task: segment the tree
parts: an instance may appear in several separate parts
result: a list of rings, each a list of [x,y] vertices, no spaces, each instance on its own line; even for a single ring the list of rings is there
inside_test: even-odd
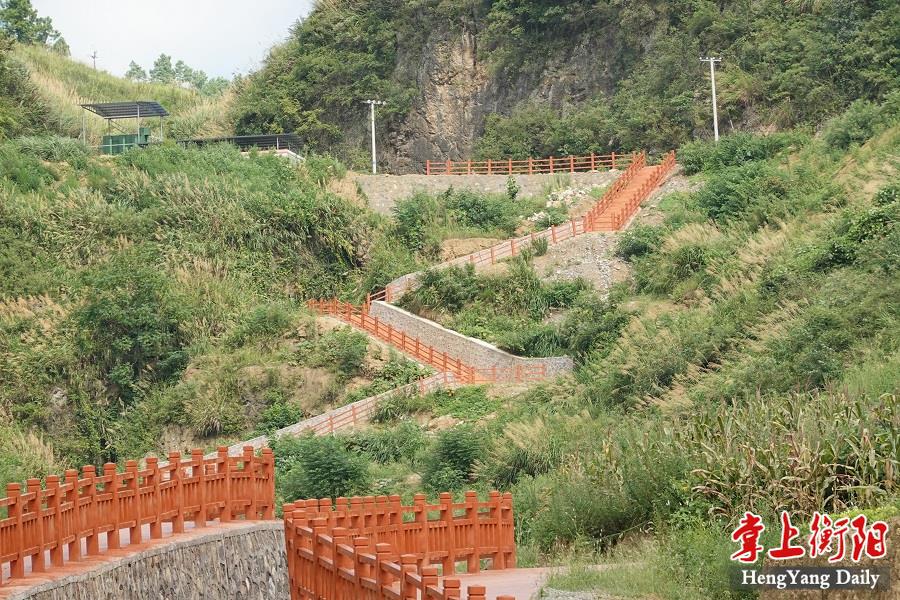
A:
[[[172,57],[163,53],[155,60],[153,67],[150,71],[150,80],[159,83],[173,83],[176,79],[176,71],[172,64]]]
[[[138,64],[133,60],[132,60],[129,65],[128,69],[125,75],[126,78],[132,81],[146,81],[148,76],[146,71]]]
[[[59,37],[51,46],[53,52],[62,56],[69,57],[71,53],[70,47],[66,41],[63,37]]]
[[[182,60],[178,60],[175,65],[174,71],[176,82],[183,83],[193,84],[194,70],[190,67]]]
[[[49,44],[59,38],[59,32],[55,30],[49,17],[39,17],[31,4],[31,0],[0,0],[0,28],[9,34],[12,38],[21,43],[28,44]]]

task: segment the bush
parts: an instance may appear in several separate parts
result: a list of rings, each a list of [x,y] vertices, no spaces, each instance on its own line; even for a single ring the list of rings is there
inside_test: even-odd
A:
[[[170,280],[156,266],[158,258],[146,248],[137,247],[115,255],[106,263],[87,271],[82,279],[84,303],[72,312],[71,320],[77,332],[79,348],[99,369],[112,394],[130,402],[139,391],[141,381],[168,381],[180,374],[188,362],[187,340],[183,324],[189,315],[182,301],[173,294]]]
[[[783,199],[788,193],[788,182],[785,176],[769,164],[762,162],[754,162],[742,166],[725,168],[711,176],[704,187],[697,192],[697,203],[712,219],[723,220],[741,216]]]
[[[353,453],[364,455],[377,462],[383,464],[405,460],[411,463],[415,462],[418,454],[427,444],[425,434],[421,427],[411,422],[402,422],[389,429],[375,429],[358,432],[347,436],[344,441],[346,448]]]
[[[688,175],[704,171],[715,171],[727,167],[739,166],[751,162],[773,158],[783,151],[798,146],[802,141],[801,135],[793,132],[784,132],[765,135],[759,135],[748,133],[735,133],[724,136],[718,142],[708,141],[696,141],[682,145],[678,152],[678,160]]]
[[[239,348],[251,342],[268,342],[277,339],[291,328],[294,324],[295,318],[288,307],[282,304],[272,303],[254,307],[234,328],[226,338],[226,344],[231,348]]]
[[[55,136],[31,136],[18,138],[13,142],[14,146],[23,154],[47,161],[54,162],[66,162],[73,167],[80,169],[87,167],[89,152],[88,148],[78,140],[70,138]]]
[[[616,255],[625,260],[645,255],[654,252],[660,248],[665,230],[664,228],[658,226],[646,225],[636,225],[620,233],[616,247]]]
[[[327,368],[344,379],[351,378],[360,372],[364,364],[368,349],[368,338],[363,334],[349,327],[343,327],[326,332],[319,336],[311,345],[307,343],[298,351],[306,355],[301,357],[310,366]]]
[[[340,439],[329,436],[317,437],[311,434],[306,436],[295,438],[282,438],[271,441],[271,445],[276,457],[277,476],[276,481],[279,497],[285,501],[292,501],[302,499],[347,496],[365,491],[368,480],[368,471],[364,460],[347,450]]]
[[[13,183],[17,189],[24,192],[37,191],[52,183],[55,179],[54,173],[40,162],[37,158],[20,153],[18,149],[13,143],[8,142],[0,146],[0,182],[5,179]]]
[[[422,476],[425,487],[434,492],[453,491],[461,488],[472,481],[476,462],[483,454],[485,447],[485,439],[481,432],[468,425],[460,425],[439,433],[435,442],[425,458],[425,466]]]
[[[866,100],[855,100],[844,113],[829,120],[822,129],[822,138],[829,147],[836,149],[845,149],[854,144],[862,143],[869,139],[885,120],[885,115],[881,106]]]

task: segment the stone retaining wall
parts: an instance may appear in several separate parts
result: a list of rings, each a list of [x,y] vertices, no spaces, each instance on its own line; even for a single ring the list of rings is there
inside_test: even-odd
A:
[[[91,561],[84,561],[80,570],[49,581],[32,585],[23,591],[13,591],[6,600],[154,600],[167,599],[190,600],[285,600],[289,599],[283,521],[232,523],[191,531],[174,538],[167,538],[124,556],[106,555],[91,565]]]
[[[547,378],[563,373],[572,371],[574,364],[570,357],[529,358],[517,357],[481,340],[468,337],[388,303],[377,301],[371,304],[370,315],[390,325],[412,337],[418,337],[423,344],[427,344],[478,369],[490,369],[495,366],[498,370],[512,370],[517,367],[545,365]]]
[[[388,214],[398,200],[408,197],[418,191],[425,191],[433,194],[443,192],[449,188],[466,189],[486,193],[506,193],[508,175],[433,175],[429,176],[420,174],[404,175],[372,175],[356,174],[351,176],[366,195],[371,209],[382,214]],[[530,196],[539,194],[556,179],[562,179],[574,187],[607,186],[620,174],[619,170],[589,172],[525,175],[513,175],[520,189],[519,196]]]

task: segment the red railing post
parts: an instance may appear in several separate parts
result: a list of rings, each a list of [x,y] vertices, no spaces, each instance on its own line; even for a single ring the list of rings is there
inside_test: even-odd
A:
[[[61,512],[61,493],[59,481],[59,477],[55,475],[49,475],[46,479],[50,531],[45,531],[41,496],[40,479],[27,479],[28,492],[35,495],[32,507],[37,516],[37,529],[39,536],[38,555],[32,559],[38,566],[33,565],[33,571],[44,571],[44,545],[48,542],[53,544],[50,550],[51,566],[60,567],[64,565],[63,538],[63,520]]]
[[[81,559],[81,534],[83,529],[83,525],[81,515],[81,500],[79,482],[79,472],[75,469],[68,469],[65,471],[66,499],[66,503],[71,503],[71,511],[72,515],[70,521],[73,525],[74,540],[69,546],[69,560],[76,561]]]
[[[25,540],[23,522],[23,504],[21,498],[21,483],[7,483],[6,495],[10,500],[7,511],[8,511],[7,518],[13,521],[13,529],[11,537],[13,539],[14,555],[10,562],[10,574],[12,579],[24,577],[24,558],[23,551],[25,547]],[[2,574],[0,574],[0,579],[2,579]]]
[[[451,175],[452,173],[452,161],[448,159],[446,162],[446,175]]]
[[[552,154],[549,158],[549,171],[552,175],[554,172],[554,168],[553,157]]]
[[[182,483],[182,477],[181,456],[180,452],[174,451],[168,454],[168,460],[170,464],[169,478],[174,484],[171,489],[170,492],[175,513],[172,517],[172,532],[176,534],[184,532],[184,493]]]
[[[529,175],[533,174],[533,158],[529,156],[528,161],[528,173]]]
[[[611,168],[614,169],[616,168],[616,153],[613,151],[611,154]]]
[[[570,172],[573,173],[575,172],[575,161],[574,156],[570,155]]]
[[[491,159],[487,159],[487,173],[488,175],[492,175],[492,164]]]
[[[431,161],[427,159],[426,162],[426,175],[431,175]]]
[[[193,449],[191,453],[191,458],[192,476],[196,478],[195,487],[196,491],[195,496],[195,501],[199,503],[199,508],[197,512],[194,516],[194,523],[195,527],[205,527],[207,523],[208,517],[206,490],[206,473],[204,457],[201,449]]]
[[[118,475],[116,463],[104,463],[104,478],[106,481],[104,485],[104,493],[110,493],[111,530],[107,532],[107,547],[110,549],[119,549],[121,546],[120,524],[122,520],[121,509],[121,504],[119,496],[120,486],[119,473]]]
[[[596,170],[595,163],[595,153],[591,151],[590,158],[590,167],[591,171],[595,171]]]
[[[513,174],[513,169],[512,160],[510,157],[508,160],[508,174],[511,175]]]
[[[96,467],[93,465],[85,465],[82,470],[83,476],[87,483],[85,494],[87,498],[83,519],[86,527],[86,551],[87,555],[92,556],[99,554],[98,512],[96,502],[97,489],[96,478]]]
[[[129,528],[130,532],[129,545],[140,544],[143,538],[142,525],[142,513],[141,506],[142,502],[141,493],[141,487],[139,482],[138,467],[137,462],[133,460],[126,461],[126,472],[129,476],[128,485],[128,489],[132,492],[131,503],[131,512],[130,516],[133,523]]]

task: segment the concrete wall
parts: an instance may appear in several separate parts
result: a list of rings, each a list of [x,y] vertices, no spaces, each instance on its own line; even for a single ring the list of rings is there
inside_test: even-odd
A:
[[[92,559],[66,569],[67,575],[10,594],[8,600],[283,600],[289,599],[283,525],[281,521],[233,523],[188,532],[176,538],[169,538],[124,556],[105,556],[100,559]]]
[[[393,176],[395,175],[370,175],[358,174],[353,177],[368,198],[370,208],[379,213],[388,214],[397,200],[405,198],[420,190],[432,193],[441,193],[451,187],[489,193],[506,193],[508,175],[436,175],[428,176],[420,174]],[[619,170],[608,171],[528,175],[514,175],[522,196],[529,196],[543,193],[545,187],[551,184],[555,179],[564,178],[574,187],[583,187],[606,186],[618,176]]]
[[[524,367],[544,364],[548,378],[558,374],[569,372],[573,369],[573,360],[569,357],[529,358],[517,357],[481,340],[465,336],[426,319],[420,317],[393,305],[384,302],[376,301],[370,306],[370,314],[410,336],[419,338],[421,342],[432,346],[436,349],[447,353],[451,356],[479,369],[489,369],[495,366],[499,369],[512,369],[518,366]]]

